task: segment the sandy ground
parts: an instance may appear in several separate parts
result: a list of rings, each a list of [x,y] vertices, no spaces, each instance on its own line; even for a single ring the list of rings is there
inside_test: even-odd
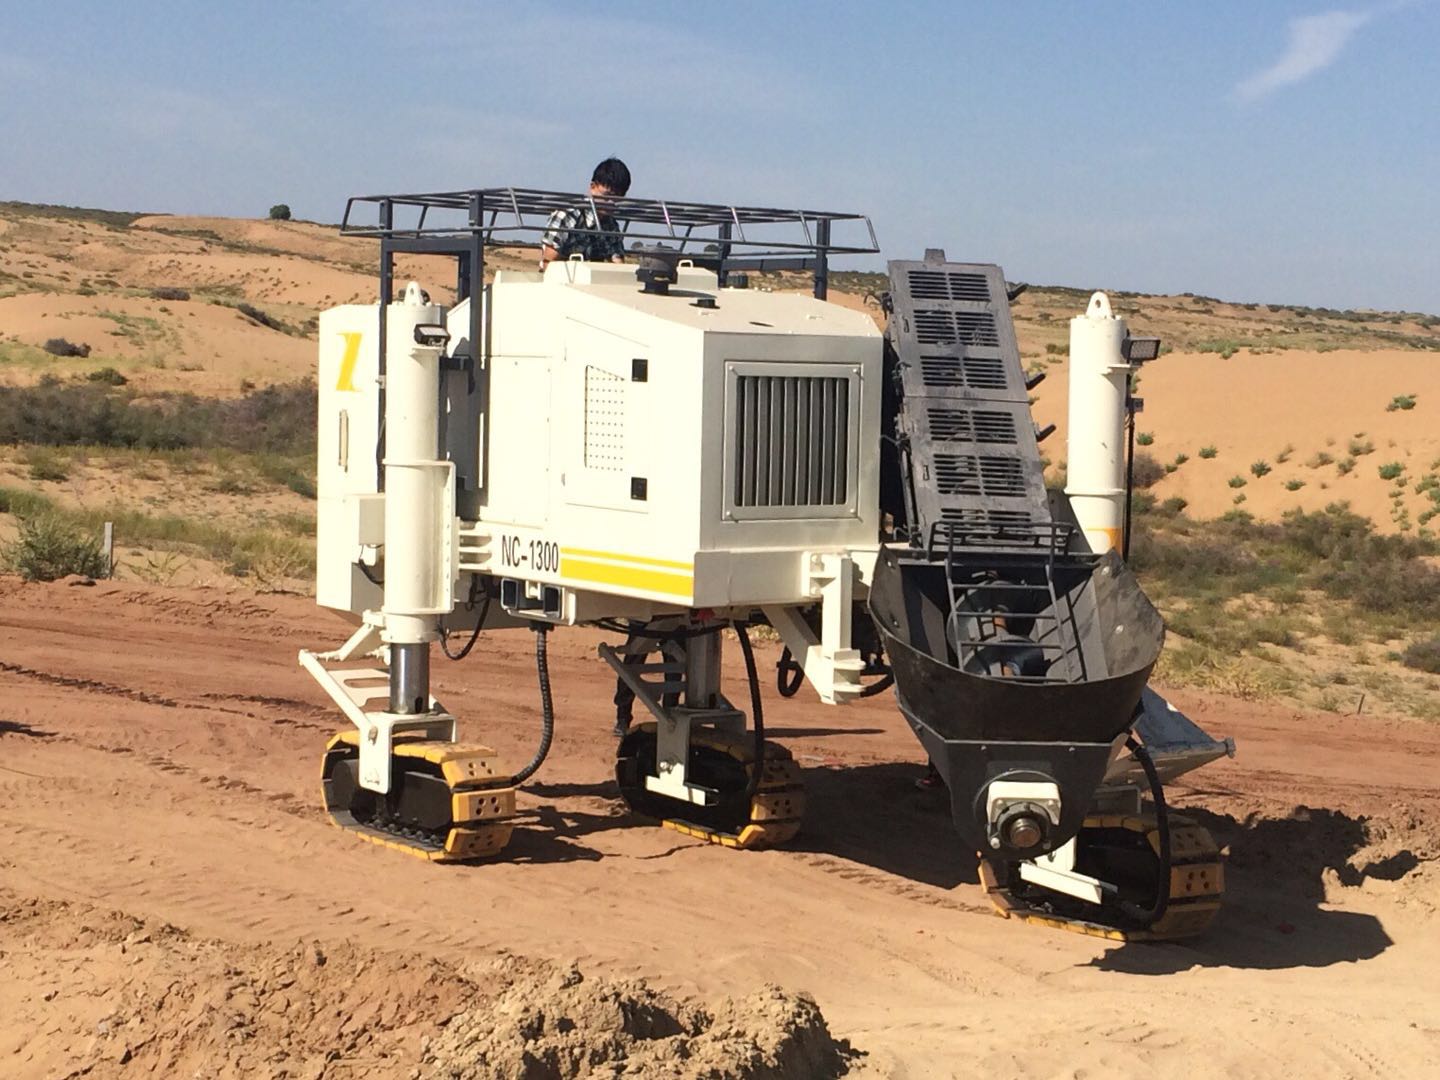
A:
[[[342,836],[317,810],[317,761],[336,718],[295,662],[296,649],[337,644],[345,627],[301,597],[249,597],[111,583],[85,588],[0,580],[0,908],[0,1073],[7,1076],[232,1075],[392,1076],[435,1066],[436,1048],[490,1022],[484,1004],[526,964],[634,981],[703,1003],[756,994],[766,982],[813,995],[834,1035],[855,1047],[857,1076],[1423,1076],[1439,1057],[1440,785],[1433,776],[1440,731],[1422,724],[1314,715],[1177,691],[1174,698],[1212,732],[1238,738],[1240,758],[1207,768],[1173,794],[1230,845],[1230,904],[1206,937],[1188,945],[1124,946],[1008,923],[988,914],[938,796],[913,789],[920,753],[886,699],[840,709],[767,697],[768,725],[804,766],[811,799],[806,831],[790,850],[742,854],[705,846],[627,815],[612,786],[608,679],[588,631],[558,633],[551,647],[559,731],[551,761],[520,798],[524,821],[503,861],[472,867],[434,867]],[[437,694],[510,763],[529,757],[538,713],[529,633],[495,634],[465,662],[437,668]]]

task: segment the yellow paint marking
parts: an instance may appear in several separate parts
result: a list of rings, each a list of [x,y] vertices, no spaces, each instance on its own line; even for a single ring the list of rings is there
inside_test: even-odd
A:
[[[636,556],[626,554],[574,548],[565,548],[563,554],[592,559],[600,559],[680,570],[689,573],[693,571],[693,563]]]
[[[692,595],[693,581],[692,575],[633,567],[619,566],[587,560],[564,554],[561,561],[561,576],[589,582],[611,585],[687,598]]]
[[[363,336],[360,332],[342,332],[340,336],[345,339],[345,350],[342,357],[336,391],[358,392],[358,388],[353,383],[354,370],[358,361],[360,344]]]

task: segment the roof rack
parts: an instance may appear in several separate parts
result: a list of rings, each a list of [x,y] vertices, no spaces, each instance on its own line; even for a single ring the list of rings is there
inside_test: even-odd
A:
[[[667,245],[721,276],[741,270],[809,270],[815,273],[816,296],[825,296],[829,259],[835,256],[875,254],[879,249],[873,226],[865,215],[813,210],[795,210],[623,197],[605,200],[600,208],[591,195],[509,187],[446,192],[356,196],[347,201],[341,233],[379,238],[386,253],[473,254],[482,260],[484,247],[537,247],[553,211],[584,206],[613,215],[628,246]],[[835,236],[837,222],[847,224],[851,238],[842,240]]]

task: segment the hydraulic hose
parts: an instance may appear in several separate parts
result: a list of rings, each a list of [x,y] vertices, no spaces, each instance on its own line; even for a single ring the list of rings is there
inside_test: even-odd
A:
[[[491,594],[487,592],[475,626],[468,640],[458,653],[450,653],[448,641],[448,633],[442,630],[440,640],[442,653],[449,659],[453,661],[463,660],[471,651],[479,638],[483,626],[488,615],[491,599]]]
[[[798,691],[804,679],[803,669],[794,659],[793,654],[788,646],[783,649],[781,657],[777,663],[777,691],[782,697],[789,698],[794,696]],[[786,678],[788,670],[790,677]]]
[[[511,784],[517,787],[530,778],[541,766],[547,757],[553,742],[554,726],[553,702],[549,677],[547,652],[549,627],[542,624],[531,626],[536,635],[536,664],[542,711],[542,719],[540,743],[530,762],[511,779]]]
[[[1156,825],[1159,842],[1159,865],[1157,894],[1153,905],[1148,908],[1123,899],[1117,906],[1124,915],[1145,927],[1153,925],[1163,917],[1168,907],[1172,858],[1168,811],[1158,773],[1149,752],[1131,735],[1125,743],[1146,774],[1155,808]]]
[[[751,700],[751,712],[754,734],[753,767],[746,790],[747,801],[753,799],[763,778],[764,768],[765,733],[762,702],[756,663],[747,628],[744,624],[737,621],[731,624],[737,635],[744,659]]]

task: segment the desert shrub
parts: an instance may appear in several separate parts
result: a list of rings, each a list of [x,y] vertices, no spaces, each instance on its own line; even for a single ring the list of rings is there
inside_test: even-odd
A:
[[[1402,662],[1405,666],[1432,674],[1440,674],[1440,636],[1423,641],[1412,642],[1402,653]]]
[[[1355,457],[1348,457],[1338,462],[1336,466],[1338,474],[1345,475],[1352,472],[1356,465]]]
[[[1287,491],[1297,491],[1305,486],[1305,481],[1298,479],[1291,479],[1284,484]]]
[[[1305,465],[1310,468],[1318,468],[1334,463],[1334,458],[1330,454],[1323,451],[1319,451],[1306,461]]]
[[[1234,489],[1243,488],[1247,483],[1246,477],[1236,474],[1229,479],[1228,486]]]
[[[1349,454],[1353,457],[1357,457],[1366,455],[1374,451],[1374,443],[1362,436],[1357,436],[1349,441],[1348,448]]]
[[[269,209],[268,216],[270,220],[282,220],[286,221],[291,220],[291,210],[287,204],[275,204]]]
[[[234,399],[208,399],[189,394],[170,394],[141,399],[130,390],[88,379],[66,382],[50,377],[30,387],[0,387],[0,443],[18,444],[119,446],[146,449],[226,448],[247,452],[304,455],[314,454],[315,438],[316,390],[312,381],[257,389]]]
[[[36,481],[63,482],[69,478],[67,462],[62,459],[50,447],[33,447],[28,453],[26,459],[29,466],[30,477]]]
[[[1153,444],[1154,440],[1153,433],[1147,432],[1139,432],[1136,436],[1136,443],[1141,446],[1148,446]]]
[[[1414,408],[1417,400],[1416,395],[1396,395],[1386,407],[1386,411],[1409,410]]]
[[[58,357],[77,357],[84,358],[90,356],[91,348],[88,344],[75,344],[63,338],[53,338],[47,340],[42,347],[45,352]]]
[[[1285,464],[1293,454],[1295,449],[1293,445],[1287,444],[1276,456],[1276,464]]]
[[[284,324],[247,302],[241,302],[235,306],[241,314],[255,322],[270,329],[284,331]]]
[[[1183,452],[1176,455],[1173,464],[1177,468],[1188,462],[1189,456]]]
[[[1270,466],[1265,460],[1258,460],[1250,465],[1250,472],[1257,478],[1261,478],[1268,474],[1272,471]]]
[[[0,564],[6,571],[18,573],[27,581],[52,581],[73,574],[97,577],[105,573],[105,559],[98,540],[90,534],[52,514],[21,519],[16,540],[0,549]]]
[[[1247,495],[1243,492],[1239,492],[1232,498],[1232,504],[1237,506],[1247,501]]]
[[[1165,471],[1162,465],[1150,454],[1143,452],[1137,452],[1133,461],[1133,479],[1134,487],[1138,489],[1146,489],[1152,486],[1165,476]]]
[[[128,378],[112,367],[107,366],[90,372],[85,376],[88,381],[96,383],[102,383],[112,386],[122,386],[128,383]]]
[[[1217,447],[1210,445],[1201,448],[1198,452],[1198,455],[1201,459],[1208,460],[1216,458],[1218,454]]]
[[[183,288],[169,287],[161,287],[150,290],[150,296],[155,299],[165,301],[189,301],[190,293]]]
[[[1174,517],[1182,513],[1188,505],[1187,499],[1177,496],[1173,496],[1166,499],[1157,506],[1156,511],[1163,516]]]
[[[1404,473],[1404,465],[1399,462],[1389,462],[1379,466],[1378,473],[1381,479],[1388,480],[1393,480],[1398,478]]]

